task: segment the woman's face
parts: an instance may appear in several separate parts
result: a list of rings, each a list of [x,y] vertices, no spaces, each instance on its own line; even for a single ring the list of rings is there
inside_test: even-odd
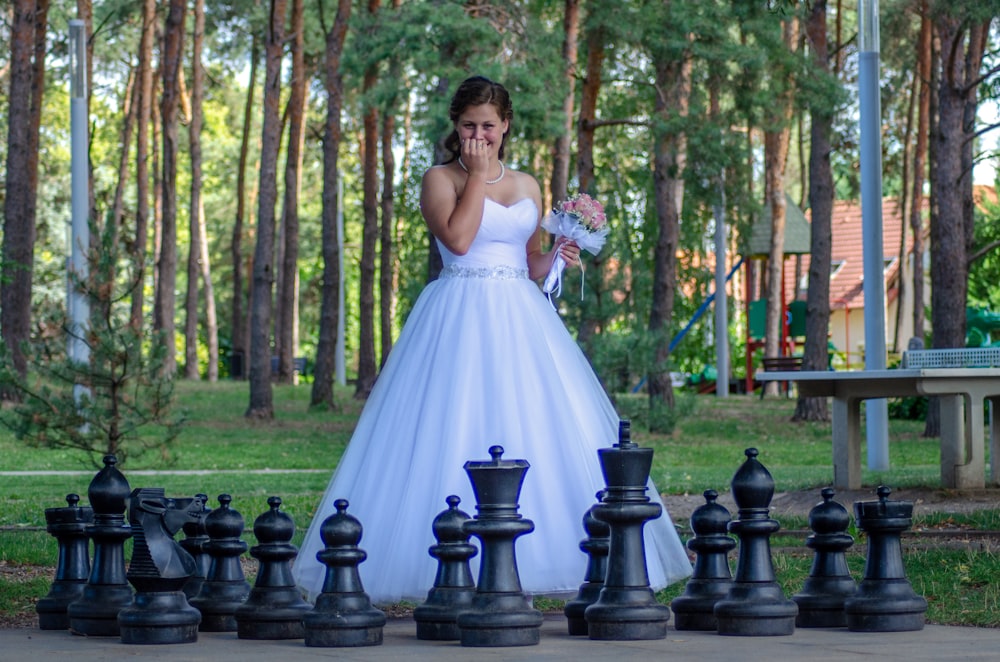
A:
[[[503,142],[503,138],[509,127],[509,122],[501,119],[495,106],[489,103],[480,105],[468,107],[459,117],[455,127],[460,139],[463,143],[468,140],[481,140],[485,141],[490,155],[496,156]]]

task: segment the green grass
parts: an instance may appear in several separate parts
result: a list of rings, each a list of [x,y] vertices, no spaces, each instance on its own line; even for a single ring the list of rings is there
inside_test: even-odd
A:
[[[228,493],[247,522],[246,542],[254,544],[251,528],[256,516],[267,511],[266,498],[277,494],[298,528],[294,542],[299,545],[332,471],[345,449],[362,406],[347,389],[338,391],[336,411],[309,411],[309,386],[274,388],[275,420],[257,423],[243,418],[249,395],[247,383],[222,382],[213,385],[178,382],[178,402],[189,422],[167,452],[130,457],[122,469],[133,486],[159,485],[172,495],[209,494],[211,506],[219,493]],[[708,488],[726,492],[733,473],[745,459],[744,449],[755,446],[781,491],[818,488],[832,483],[830,423],[791,423],[795,400],[780,399],[689,397],[680,409],[687,412],[670,435],[652,434],[635,424],[632,439],[655,450],[652,475],[661,491],[672,494],[699,493]],[[75,492],[86,502],[86,490],[97,468],[94,458],[66,451],[30,448],[0,428],[0,471],[61,471],[73,474],[0,476],[0,563],[54,568],[57,549],[54,541],[44,530],[44,508],[64,506],[66,493]],[[908,552],[905,560],[913,588],[929,600],[928,619],[940,623],[1000,627],[998,588],[987,579],[1000,575],[1000,560],[994,553],[938,550]],[[863,472],[864,485],[889,484],[896,488],[939,485],[939,441],[921,438],[922,423],[892,420],[890,424],[890,471],[881,473]],[[48,590],[49,580],[0,581],[0,614],[33,610],[33,602]],[[955,527],[1000,530],[1000,509],[967,515],[935,514],[915,520],[914,529]],[[812,562],[807,552],[774,554],[775,571],[789,596],[800,588]],[[802,546],[802,536],[777,534],[772,542],[775,549]],[[851,551],[848,562],[859,579],[865,562],[860,551]],[[641,407],[640,397],[625,395],[617,403],[623,412]],[[781,519],[783,530],[807,529],[805,517]],[[665,603],[683,590],[683,582],[657,595]],[[542,601],[545,609],[561,609],[559,601]],[[678,521],[683,536],[690,535],[686,522]],[[151,470],[165,471],[152,477],[138,472]],[[178,475],[169,471],[201,471],[205,473]]]

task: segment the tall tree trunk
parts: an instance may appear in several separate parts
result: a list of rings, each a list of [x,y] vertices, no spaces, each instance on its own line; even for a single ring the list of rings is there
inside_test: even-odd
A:
[[[149,129],[152,115],[153,83],[153,44],[155,32],[156,0],[144,0],[142,20],[143,24],[139,52],[137,128],[136,133],[136,209],[135,232],[131,249],[135,286],[131,292],[130,325],[139,331],[143,325],[143,308],[147,245],[148,241],[149,195]]]
[[[579,24],[579,0],[565,0],[564,6],[563,29],[564,27],[563,56],[565,93],[563,99],[563,130],[553,144],[553,169],[550,187],[551,201],[555,203],[568,197],[568,186],[571,156],[570,152],[571,148],[578,52]]]
[[[324,70],[325,89],[327,94],[327,110],[323,143],[323,185],[322,238],[323,274],[319,336],[317,345],[313,384],[310,399],[311,406],[334,407],[333,386],[339,314],[340,260],[337,221],[340,206],[338,156],[341,137],[341,113],[343,106],[343,79],[340,66],[351,8],[351,0],[339,0],[336,16],[326,35]]]
[[[151,125],[153,129],[151,169],[153,174],[153,215],[152,240],[153,244],[152,259],[152,272],[154,299],[155,306],[155,293],[158,289],[159,277],[159,271],[157,267],[160,258],[162,239],[163,193],[163,179],[161,165],[161,159],[162,129],[159,104],[153,103],[152,108],[152,118]]]
[[[577,159],[577,172],[580,192],[596,196],[596,187],[594,153],[597,112],[597,104],[602,82],[602,70],[605,57],[605,33],[600,25],[590,27],[587,32],[587,55],[586,72],[582,88],[577,139],[578,154]],[[577,330],[577,341],[586,348],[597,331],[597,321],[584,312]],[[589,266],[594,267],[592,258]]]
[[[362,236],[362,250],[360,267],[359,300],[359,349],[358,374],[355,398],[366,399],[376,380],[376,362],[374,346],[374,314],[375,256],[378,231],[378,110],[373,99],[367,99],[363,119],[362,167],[363,171],[363,202],[364,216]],[[363,88],[367,97],[377,82],[377,66],[373,63],[365,71]],[[368,12],[373,19],[380,7],[381,0],[368,0]]]
[[[171,375],[176,371],[175,309],[176,305],[175,296],[177,261],[177,184],[179,77],[183,58],[183,45],[187,4],[186,0],[170,0],[164,32],[164,50],[161,63],[161,71],[163,86],[161,99],[163,192],[163,213],[161,223],[160,255],[157,264],[158,276],[154,302],[154,331],[159,333],[166,348],[166,355],[163,367],[164,374]]]
[[[832,151],[831,138],[833,116],[829,105],[818,101],[810,108],[811,125],[809,167],[809,204],[811,211],[810,256],[807,299],[805,347],[803,353],[803,370],[826,370],[829,362],[828,346],[830,279],[832,255],[832,214],[834,198],[834,185],[830,156]],[[814,69],[822,76],[831,77],[827,36],[827,0],[813,0],[806,28]],[[828,421],[827,399],[799,397],[792,420]]]
[[[937,348],[952,348],[965,346],[965,322],[968,288],[968,259],[973,233],[971,198],[972,179],[971,144],[975,131],[976,91],[985,43],[981,25],[970,24],[957,15],[963,7],[953,6],[936,14],[934,24],[940,45],[940,75],[937,87],[937,126],[930,131],[933,157],[930,177],[933,200],[930,237],[931,249],[931,275],[932,347]],[[926,436],[940,435],[939,406],[931,405],[924,430]]]
[[[252,120],[253,100],[256,93],[256,82],[260,45],[258,36],[254,34],[251,51],[250,73],[244,111],[237,179],[237,209],[232,233],[231,254],[233,273],[233,287],[231,317],[231,345],[234,364],[238,360],[239,369],[237,374],[231,374],[233,378],[247,379],[247,327],[244,309],[246,298],[243,285],[244,265],[242,245],[247,202],[246,175]]]
[[[395,298],[394,293],[394,279],[395,271],[393,249],[394,209],[394,189],[395,161],[393,153],[393,138],[395,127],[395,118],[391,107],[386,109],[382,122],[382,131],[381,144],[382,148],[383,186],[381,201],[380,250],[379,281],[380,303],[380,343],[381,347],[380,368],[385,364],[393,345],[393,319]]]
[[[271,381],[271,352],[270,335],[272,308],[273,265],[275,242],[275,211],[277,200],[277,165],[281,134],[280,104],[282,51],[285,31],[284,24],[287,7],[287,0],[271,0],[265,50],[264,115],[262,132],[257,223],[257,239],[254,257],[250,317],[250,397],[246,417],[269,419],[273,418],[273,397]]]
[[[653,254],[653,293],[649,322],[649,329],[654,339],[653,363],[648,379],[648,390],[651,403],[662,402],[672,408],[674,401],[668,363],[669,355],[669,331],[671,326],[676,289],[677,251],[680,233],[680,218],[683,205],[684,179],[687,157],[687,137],[683,129],[677,128],[678,118],[687,118],[690,106],[692,61],[689,53],[685,50],[679,58],[673,50],[657,55],[654,64],[657,91],[654,113],[660,127],[674,126],[671,129],[659,128],[654,131],[654,191],[658,228],[658,232]]]
[[[137,75],[136,69],[130,68],[126,83],[126,87],[122,102],[123,117],[120,138],[121,151],[119,156],[118,175],[108,222],[104,229],[108,240],[106,245],[110,246],[113,253],[117,254],[124,214],[124,198],[131,168],[131,136],[136,121],[139,87],[136,83]]]
[[[288,102],[289,116],[289,135],[286,159],[283,213],[283,244],[279,298],[278,337],[282,338],[277,347],[279,359],[278,383],[291,384],[295,378],[293,362],[295,351],[295,320],[297,313],[298,256],[299,248],[298,196],[300,190],[305,117],[304,111],[307,78],[304,53],[304,15],[303,0],[293,0],[291,21],[292,67],[291,94]]]
[[[43,89],[44,62],[35,64],[36,31],[39,27],[38,14],[47,12],[47,2],[41,8],[35,0],[15,0],[13,7],[13,20],[10,31],[10,87],[7,122],[8,128],[7,142],[2,261],[0,268],[0,327],[3,339],[17,373],[23,377],[27,374],[27,360],[22,347],[30,338],[33,255],[36,234],[35,203],[37,184],[37,152],[40,109],[33,108],[33,103],[42,96],[35,91]],[[4,387],[3,398],[16,397]]]
[[[207,254],[207,247],[202,246],[203,208],[201,196],[202,162],[201,137],[202,123],[202,106],[204,91],[204,73],[201,62],[205,23],[204,0],[194,0],[194,28],[192,38],[192,64],[191,112],[189,126],[189,148],[191,168],[191,182],[189,216],[189,247],[187,265],[187,282],[185,302],[185,378],[197,381],[200,376],[198,353],[198,308],[199,276],[201,272],[200,261],[203,254]]]
[[[912,254],[912,276],[913,306],[912,317],[913,335],[923,343],[925,322],[924,299],[924,269],[923,262],[924,248],[923,239],[924,225],[923,214],[924,186],[927,169],[927,158],[930,122],[931,77],[932,65],[932,28],[927,0],[920,2],[921,27],[917,51],[919,89],[918,116],[916,134],[916,143],[913,156],[913,173],[910,215],[909,222],[913,239]]]
[[[786,196],[784,182],[790,138],[790,123],[792,116],[793,81],[791,72],[782,72],[780,68],[771,75],[778,89],[770,110],[770,118],[765,133],[765,202],[771,211],[771,226],[770,249],[767,267],[767,299],[764,356],[783,356],[782,340],[783,308],[782,292],[786,214]],[[782,39],[788,51],[793,51],[798,41],[798,20],[793,17],[782,21]],[[766,386],[767,392],[774,393],[777,388],[777,382],[769,382]]]
[[[208,242],[203,200],[201,200],[198,211],[198,224],[199,244],[201,251],[200,265],[205,307],[205,330],[208,353],[207,377],[209,382],[217,382],[219,374],[219,362],[218,319],[212,279]]]

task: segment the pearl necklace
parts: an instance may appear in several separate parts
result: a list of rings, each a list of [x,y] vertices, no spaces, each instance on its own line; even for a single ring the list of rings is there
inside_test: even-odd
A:
[[[487,179],[485,183],[488,185],[492,185],[500,182],[504,178],[505,174],[505,167],[502,161],[498,160],[500,167],[500,174],[496,178],[491,180]],[[462,169],[467,173],[470,172],[459,155],[458,162]]]

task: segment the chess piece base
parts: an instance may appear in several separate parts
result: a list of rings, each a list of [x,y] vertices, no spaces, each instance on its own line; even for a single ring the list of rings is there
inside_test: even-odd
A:
[[[137,592],[132,606],[121,610],[118,615],[118,621],[122,642],[126,644],[176,644],[196,642],[201,615],[199,611],[188,604],[186,597],[182,591],[152,593]]]
[[[128,584],[120,585],[94,585],[88,584],[81,599],[70,604],[67,609],[71,633],[86,636],[121,636],[117,618],[119,611],[131,605],[133,594],[132,589]]]
[[[856,595],[845,602],[844,608],[848,629],[852,631],[869,632],[894,632],[922,630],[925,624],[926,600],[914,593],[909,582],[905,579],[868,580],[863,580]]]
[[[458,614],[457,622],[460,632],[460,642],[463,647],[505,647],[537,645],[540,641],[540,631],[543,621],[543,616],[541,612],[531,607],[528,599],[523,593],[495,593],[491,594],[481,593],[476,596],[471,610]]]

